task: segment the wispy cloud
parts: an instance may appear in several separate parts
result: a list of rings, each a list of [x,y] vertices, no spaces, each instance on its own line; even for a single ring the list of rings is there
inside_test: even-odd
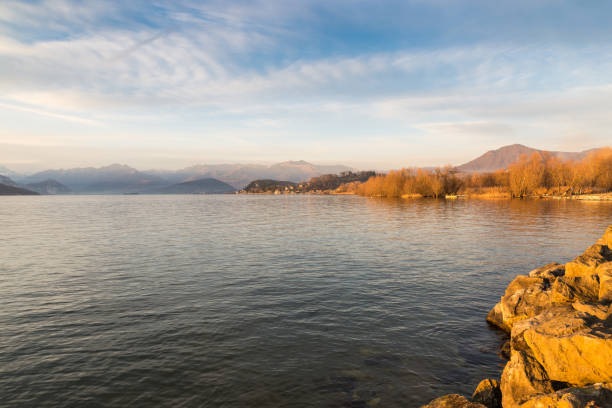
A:
[[[64,108],[73,109],[156,106],[161,104],[196,105],[231,109],[257,101],[260,105],[299,100],[316,100],[320,102],[365,101],[400,95],[432,95],[442,91],[457,95],[459,89],[479,96],[488,92],[536,93],[554,88],[569,89],[578,84],[602,81],[612,64],[605,49],[600,50],[596,63],[579,52],[571,54],[565,49],[547,50],[524,48],[510,52],[489,47],[454,48],[430,51],[379,53],[365,56],[299,61],[257,72],[237,66],[228,56],[206,47],[208,36],[189,36],[179,32],[164,31],[130,36],[123,32],[113,32],[77,40],[42,42],[30,45],[0,40],[0,55],[5,63],[0,69],[0,83],[7,97],[26,103],[37,103],[23,99],[24,95],[44,92],[75,95],[72,105],[64,96],[50,103],[67,104]],[[575,71],[566,76],[562,71],[566,65],[573,65]],[[533,78],[533,73],[547,69],[548,76]],[[124,43],[135,43],[126,49]]]
[[[98,121],[72,115],[58,113],[32,108],[10,104],[0,102],[0,108],[19,111],[24,112],[32,113],[38,115],[45,116],[62,120],[66,121],[79,123],[89,125],[98,125],[102,124]]]
[[[148,44],[152,43],[156,40],[161,37],[169,34],[173,30],[169,29],[164,29],[143,40],[138,41],[134,45],[130,46],[122,51],[116,55],[112,56],[109,60],[118,60],[126,57],[138,50],[140,48]]]

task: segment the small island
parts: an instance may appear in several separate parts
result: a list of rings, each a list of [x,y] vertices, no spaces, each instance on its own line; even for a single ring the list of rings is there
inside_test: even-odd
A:
[[[552,263],[531,271],[528,275],[518,275],[508,286],[500,301],[487,315],[487,321],[507,333],[510,337],[501,349],[509,360],[504,369],[500,379],[485,379],[477,387],[470,402],[466,397],[456,394],[445,395],[429,403],[426,408],[460,407],[465,408],[551,408],[556,407],[579,408],[612,407],[612,224],[602,237],[581,255],[564,265]]]

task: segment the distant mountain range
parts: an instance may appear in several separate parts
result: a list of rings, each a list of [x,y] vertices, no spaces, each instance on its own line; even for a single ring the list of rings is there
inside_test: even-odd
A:
[[[176,183],[198,179],[207,178],[214,178],[224,182],[238,189],[242,188],[252,181],[258,179],[266,179],[285,180],[295,182],[303,181],[324,174],[335,174],[352,169],[343,165],[317,165],[303,161],[288,161],[269,166],[252,164],[230,164],[208,165],[194,165],[177,171],[151,170],[145,171],[145,173],[157,176],[171,182]]]
[[[0,175],[0,195],[28,195],[51,194],[55,194],[69,192],[66,187],[53,180],[47,180],[44,182],[22,186],[17,183],[7,176]]]
[[[534,153],[538,153],[542,154],[547,153],[564,160],[580,160],[592,152],[599,149],[592,149],[579,152],[565,152],[541,150],[532,148],[519,144],[515,144],[502,147],[498,149],[489,151],[477,158],[471,161],[456,167],[457,170],[464,172],[491,172],[507,168],[518,160],[523,154],[530,155]]]
[[[73,191],[79,193],[92,193],[97,194],[112,193],[136,192],[158,187],[162,187],[171,184],[160,177],[144,173],[125,165],[114,164],[108,166],[97,168],[92,167],[54,170],[48,170],[24,177],[19,180],[22,184],[34,184],[43,182],[47,180],[54,180],[66,186]]]
[[[166,170],[156,170],[140,171],[125,165],[116,164],[98,168],[90,167],[82,168],[46,170],[29,176],[20,175],[5,168],[0,168],[0,175],[4,171],[20,185],[47,194],[54,190],[56,195],[69,192],[98,194],[111,193],[143,193],[179,191],[198,194],[208,192],[209,188],[219,188],[221,192],[232,191],[237,188],[241,188],[256,179],[267,178],[280,179],[299,182],[324,174],[333,174],[350,170],[347,166],[339,165],[331,166],[317,165],[302,161],[289,161],[268,166],[246,164],[197,165],[174,171]],[[210,179],[214,179],[224,185],[219,184],[215,187]],[[184,184],[193,181],[198,181],[198,183]],[[209,182],[203,182],[207,178]]]
[[[165,187],[149,189],[142,191],[143,193],[156,194],[214,194],[234,192],[236,189],[228,184],[212,178],[206,178],[170,185]],[[29,183],[24,186],[17,183],[8,177],[0,175],[0,195],[47,195],[68,194],[72,192],[68,187],[52,179],[48,179],[37,183]],[[105,180],[101,187],[106,190],[109,185],[109,181]],[[120,184],[118,188],[125,188],[125,184]]]

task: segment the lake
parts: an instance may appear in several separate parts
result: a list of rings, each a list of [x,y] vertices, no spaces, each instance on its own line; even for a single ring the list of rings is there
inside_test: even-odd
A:
[[[2,406],[265,407],[416,407],[446,393],[470,394],[482,378],[499,376],[504,363],[497,355],[501,334],[487,326],[484,318],[514,276],[553,261],[566,262],[592,244],[612,221],[612,203],[551,200],[381,200],[352,196],[134,195],[130,196],[53,196],[0,198],[0,396]]]

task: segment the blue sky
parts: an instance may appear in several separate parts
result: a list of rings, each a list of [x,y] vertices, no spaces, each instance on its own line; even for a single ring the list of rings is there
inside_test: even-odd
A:
[[[317,163],[341,163],[360,168],[386,169],[418,165],[460,164],[490,149],[515,142],[551,150],[580,150],[610,144],[612,124],[612,2],[604,1],[518,0],[505,2],[434,0],[374,1],[278,1],[79,1],[65,0],[25,1],[3,0],[0,4],[0,164],[25,172],[44,168],[125,163],[141,168],[178,168],[197,163],[243,162],[264,163],[302,159]]]

